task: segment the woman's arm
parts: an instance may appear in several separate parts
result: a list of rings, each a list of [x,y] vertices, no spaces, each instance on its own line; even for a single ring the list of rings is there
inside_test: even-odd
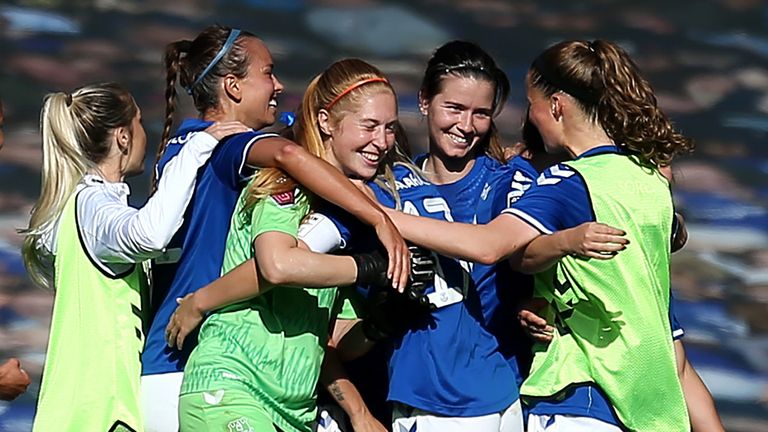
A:
[[[408,280],[408,252],[404,241],[388,217],[379,209],[377,205],[356,188],[340,171],[326,162],[312,155],[303,148],[286,139],[278,137],[260,139],[258,144],[251,147],[247,160],[248,164],[261,167],[276,167],[283,170],[299,183],[320,197],[342,208],[365,223],[374,227],[379,238],[389,255],[388,277],[392,279],[394,287],[402,291]]]
[[[166,340],[171,347],[175,346],[181,348],[185,339],[200,323],[207,313],[228,305],[254,298],[270,290],[276,285],[323,288],[358,283],[371,283],[382,280],[386,264],[383,259],[367,254],[359,254],[351,256],[339,256],[322,254],[311,252],[300,246],[295,237],[282,232],[270,231],[257,236],[254,242],[255,257],[242,263],[224,275],[204,287],[177,300],[179,305],[170,319],[166,329]]]
[[[684,394],[693,432],[722,432],[724,429],[709,391],[691,364],[688,362],[681,339],[674,340],[675,353],[678,370],[678,375],[680,379]]]
[[[607,225],[595,222],[587,222],[576,227],[537,237],[511,258],[512,269],[528,274],[534,274],[547,269],[556,263],[560,258],[572,254],[587,258],[593,258],[603,260],[611,259],[619,252],[625,249],[629,242],[624,236],[625,232]]]
[[[335,347],[330,344],[326,348],[326,353],[322,363],[320,381],[326,388],[328,392],[349,417],[355,432],[386,432],[387,430],[378,420],[373,417],[359,392],[353,383],[348,378],[342,364]]]
[[[119,199],[104,200],[98,199],[87,202],[80,202],[78,208],[78,218],[81,223],[82,234],[90,252],[100,261],[106,263],[135,263],[154,257],[164,249],[182,223],[185,211],[193,193],[198,169],[208,160],[220,139],[226,136],[247,131],[247,127],[238,122],[215,123],[203,132],[197,133],[185,144],[180,152],[167,164],[164,174],[158,183],[158,189],[141,209],[131,208]]]
[[[386,212],[406,239],[440,254],[489,265],[494,264],[513,254],[539,235],[538,231],[513,215],[501,214],[487,224],[481,224],[477,225],[442,221],[424,217],[410,215],[392,210]]]

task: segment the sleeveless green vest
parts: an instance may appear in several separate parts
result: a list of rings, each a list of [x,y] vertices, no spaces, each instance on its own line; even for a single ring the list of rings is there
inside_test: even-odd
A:
[[[145,280],[140,264],[125,274],[114,277],[102,272],[88,255],[80,238],[76,215],[77,193],[69,198],[62,213],[57,235],[57,252],[54,263],[56,289],[50,335],[34,427],[34,431],[143,431],[143,420],[140,410],[140,354],[143,348],[144,337],[142,327],[141,294]]]
[[[673,207],[668,182],[656,170],[641,166],[631,157],[618,154],[600,154],[565,163],[581,175],[586,184],[596,221],[626,230],[630,245],[613,259],[605,261],[568,256],[560,260],[556,266],[536,277],[536,296],[544,298],[550,303],[548,321],[556,326],[555,336],[549,345],[537,347],[531,373],[522,386],[521,393],[526,398],[557,398],[565,388],[572,384],[594,383],[604,391],[622,423],[632,431],[690,431],[689,420],[677,372],[669,319],[670,282],[669,259]]]

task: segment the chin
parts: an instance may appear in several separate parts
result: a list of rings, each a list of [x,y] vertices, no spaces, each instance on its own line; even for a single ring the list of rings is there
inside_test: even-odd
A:
[[[124,172],[124,177],[131,177],[143,174],[145,172],[145,168],[143,164],[141,166],[127,169],[125,173]]]

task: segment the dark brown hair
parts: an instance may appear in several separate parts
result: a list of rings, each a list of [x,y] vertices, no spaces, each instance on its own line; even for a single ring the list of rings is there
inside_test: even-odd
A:
[[[590,120],[599,124],[616,144],[637,155],[643,163],[659,166],[669,165],[675,155],[690,152],[694,146],[691,140],[675,130],[670,121],[658,106],[656,97],[650,85],[641,75],[639,69],[626,52],[613,42],[601,40],[589,41],[565,41],[548,48],[534,60],[528,75],[528,83],[546,96],[562,91],[571,95]]]

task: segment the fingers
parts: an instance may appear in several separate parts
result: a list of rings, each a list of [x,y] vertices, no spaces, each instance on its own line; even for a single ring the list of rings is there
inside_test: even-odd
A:
[[[519,320],[526,325],[533,327],[543,328],[547,327],[547,321],[543,318],[530,311],[526,310],[522,310],[518,315]]]
[[[183,331],[179,331],[176,336],[176,341],[175,339],[177,350],[181,350],[185,339],[187,335],[187,332]]]
[[[410,272],[410,254],[404,241],[401,240],[396,243],[394,250],[394,263],[392,257],[390,260],[392,275],[392,287],[402,293],[407,285]]]
[[[229,121],[225,122],[216,122],[208,128],[204,130],[218,140],[230,135],[246,132],[252,129],[237,121]]]
[[[166,328],[165,338],[167,343],[169,347],[173,348],[179,331],[179,328],[177,324],[176,315],[174,314],[169,321],[169,323]]]

